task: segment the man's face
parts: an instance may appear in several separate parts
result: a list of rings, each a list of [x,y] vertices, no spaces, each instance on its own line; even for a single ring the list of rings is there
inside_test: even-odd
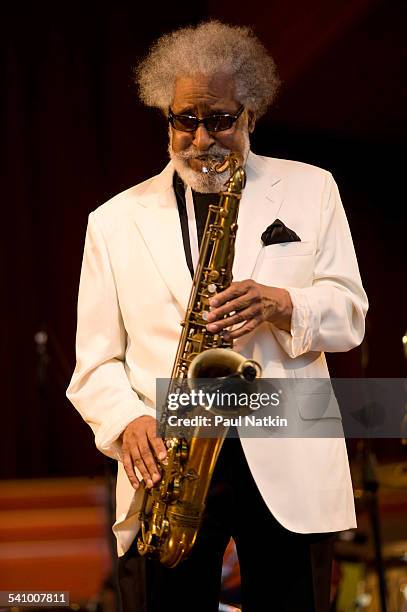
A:
[[[231,152],[235,153],[241,164],[245,163],[249,148],[248,121],[254,122],[245,109],[238,119],[229,130],[218,132],[208,132],[204,125],[200,124],[195,132],[185,132],[177,130],[170,126],[170,155],[177,171],[186,184],[198,191],[215,192],[219,191],[228,176],[227,171],[225,176],[212,173],[204,174],[202,170],[212,160],[221,160]],[[221,74],[209,77],[204,75],[184,76],[176,78],[174,97],[171,107],[172,113],[176,115],[183,114],[192,115],[201,119],[210,115],[222,113],[236,114],[241,105],[236,99],[234,81],[231,77]]]

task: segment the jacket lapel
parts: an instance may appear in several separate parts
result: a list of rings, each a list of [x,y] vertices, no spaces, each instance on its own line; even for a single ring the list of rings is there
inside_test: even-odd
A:
[[[270,170],[270,162],[250,152],[246,166],[247,184],[243,192],[239,210],[235,257],[233,269],[234,280],[238,281],[253,277],[257,260],[263,247],[261,240],[261,234],[276,218],[283,203],[283,180],[279,174]]]
[[[172,164],[168,164],[161,174],[153,178],[147,191],[140,197],[134,209],[135,221],[142,237],[147,246],[164,282],[184,312],[187,304],[191,287],[191,277],[186,261],[178,210],[175,196],[172,186],[173,171]]]

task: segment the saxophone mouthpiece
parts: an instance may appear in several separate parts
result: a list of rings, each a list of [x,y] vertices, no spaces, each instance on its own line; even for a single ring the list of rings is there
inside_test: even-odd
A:
[[[208,160],[208,163],[202,167],[201,171],[206,174],[210,172],[216,172],[218,175],[224,172],[230,167],[234,168],[237,164],[236,158],[231,153],[225,157],[216,159],[216,158]]]
[[[219,172],[218,167],[220,165],[224,164],[225,160],[223,158],[222,160],[216,159],[211,159],[207,161],[207,162],[201,169],[202,173],[206,174],[212,172]],[[226,165],[225,168],[227,167]]]
[[[224,160],[221,161],[216,164],[214,170],[219,174],[220,174],[227,170],[230,165],[230,160],[228,155]]]

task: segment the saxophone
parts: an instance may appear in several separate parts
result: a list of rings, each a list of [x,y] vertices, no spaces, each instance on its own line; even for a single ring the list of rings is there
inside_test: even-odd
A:
[[[246,179],[245,172],[234,155],[230,154],[221,162],[204,171],[224,172],[229,167],[230,177],[221,193],[218,206],[210,206],[185,318],[173,368],[167,396],[179,390],[186,381],[192,389],[196,379],[215,378],[235,378],[251,383],[260,375],[261,369],[257,362],[249,360],[232,350],[233,341],[225,339],[222,334],[211,333],[206,330],[206,315],[209,311],[209,298],[228,287],[232,281],[232,270],[239,204]],[[161,479],[154,487],[145,490],[139,517],[141,525],[137,543],[139,553],[157,557],[166,567],[174,567],[188,555],[196,539],[205,507],[205,502],[213,472],[228,428],[222,426],[214,439],[199,437],[199,428],[195,429],[192,438],[166,436],[166,420],[169,410],[164,406],[159,429],[167,448],[167,458],[160,463]]]

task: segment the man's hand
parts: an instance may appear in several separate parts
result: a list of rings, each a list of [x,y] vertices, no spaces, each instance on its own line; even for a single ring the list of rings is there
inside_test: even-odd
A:
[[[250,279],[238,282],[232,282],[229,288],[210,299],[211,312],[207,316],[207,329],[211,332],[218,332],[237,324],[242,323],[242,325],[232,331],[223,331],[226,339],[236,339],[252,331],[263,322],[270,322],[280,329],[290,332],[291,328],[292,302],[289,294],[285,289],[262,285]],[[225,319],[223,315],[228,315]]]
[[[165,446],[163,440],[156,435],[157,429],[157,422],[155,418],[146,415],[137,418],[128,424],[122,435],[123,446],[122,447],[124,468],[131,483],[136,490],[140,487],[140,482],[136,475],[135,468],[137,468],[141,474],[147,487],[151,487],[160,480],[160,474],[155,459],[155,457],[162,461],[167,455]]]

